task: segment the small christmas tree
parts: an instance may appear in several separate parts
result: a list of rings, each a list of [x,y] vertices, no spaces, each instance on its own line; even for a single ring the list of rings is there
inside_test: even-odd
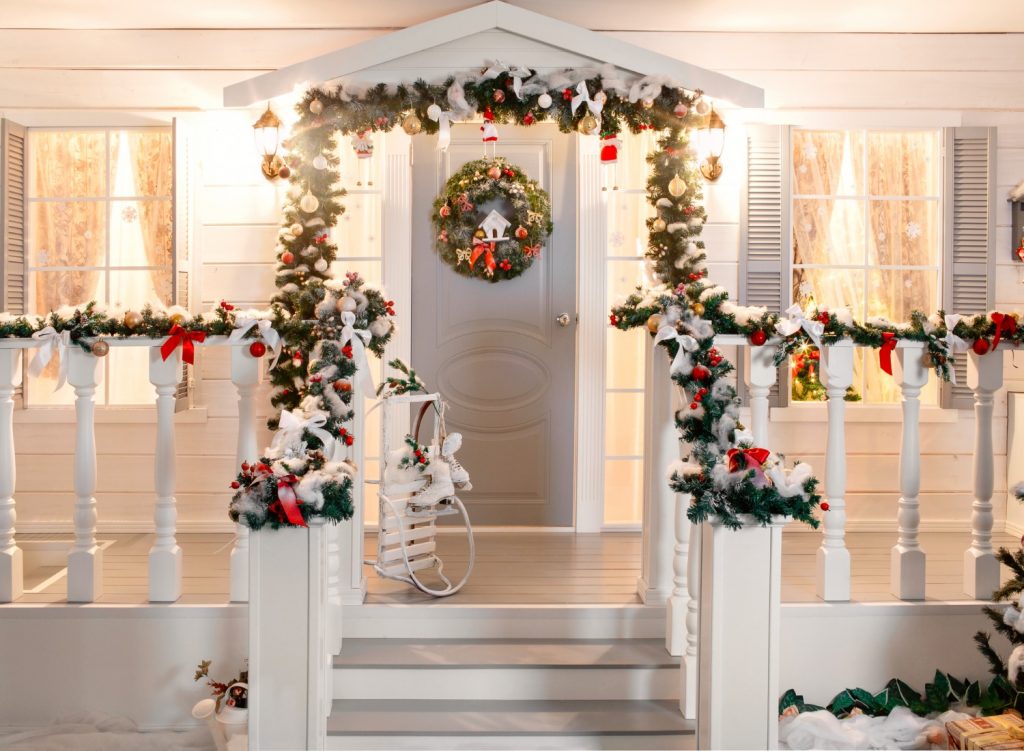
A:
[[[1024,707],[1024,611],[1024,549],[1012,553],[1005,548],[1000,548],[996,555],[1000,563],[1010,569],[1013,576],[994,593],[992,599],[994,603],[1012,602],[1004,608],[997,605],[990,605],[983,608],[995,632],[1004,636],[1013,648],[1008,659],[1004,661],[991,642],[991,635],[983,631],[977,632],[974,639],[980,652],[987,660],[994,679],[988,690],[989,697],[983,697],[982,706],[986,713],[991,713],[995,702],[1005,702],[1004,706],[1021,711]],[[993,704],[992,708],[985,706],[985,698]]]

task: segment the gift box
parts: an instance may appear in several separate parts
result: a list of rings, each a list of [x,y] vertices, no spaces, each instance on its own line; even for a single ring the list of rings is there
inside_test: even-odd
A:
[[[996,716],[982,717],[946,722],[947,749],[1024,749],[1024,720],[1014,714],[1005,714]]]

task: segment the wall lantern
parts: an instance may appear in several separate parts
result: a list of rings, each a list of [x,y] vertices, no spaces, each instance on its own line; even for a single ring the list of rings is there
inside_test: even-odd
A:
[[[700,167],[701,173],[706,180],[713,182],[719,178],[723,170],[720,160],[724,147],[725,133],[725,124],[719,114],[712,108],[704,125],[697,130],[699,153],[703,158]]]
[[[282,122],[272,110],[269,103],[266,110],[253,125],[256,145],[263,158],[263,162],[261,166],[264,176],[269,180],[274,180],[280,177],[287,178],[290,172],[288,168],[277,154],[280,143],[280,134]]]

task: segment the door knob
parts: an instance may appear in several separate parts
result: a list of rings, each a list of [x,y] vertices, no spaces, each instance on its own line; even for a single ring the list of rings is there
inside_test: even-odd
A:
[[[570,321],[570,317],[568,313],[563,313],[555,318],[560,327],[567,327]]]

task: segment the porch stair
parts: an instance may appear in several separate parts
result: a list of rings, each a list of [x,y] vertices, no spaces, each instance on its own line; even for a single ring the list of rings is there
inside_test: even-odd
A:
[[[679,660],[668,655],[660,639],[516,639],[345,639],[343,651],[334,661],[334,707],[328,722],[327,748],[342,749],[676,749],[693,747],[694,726],[679,715]]]

